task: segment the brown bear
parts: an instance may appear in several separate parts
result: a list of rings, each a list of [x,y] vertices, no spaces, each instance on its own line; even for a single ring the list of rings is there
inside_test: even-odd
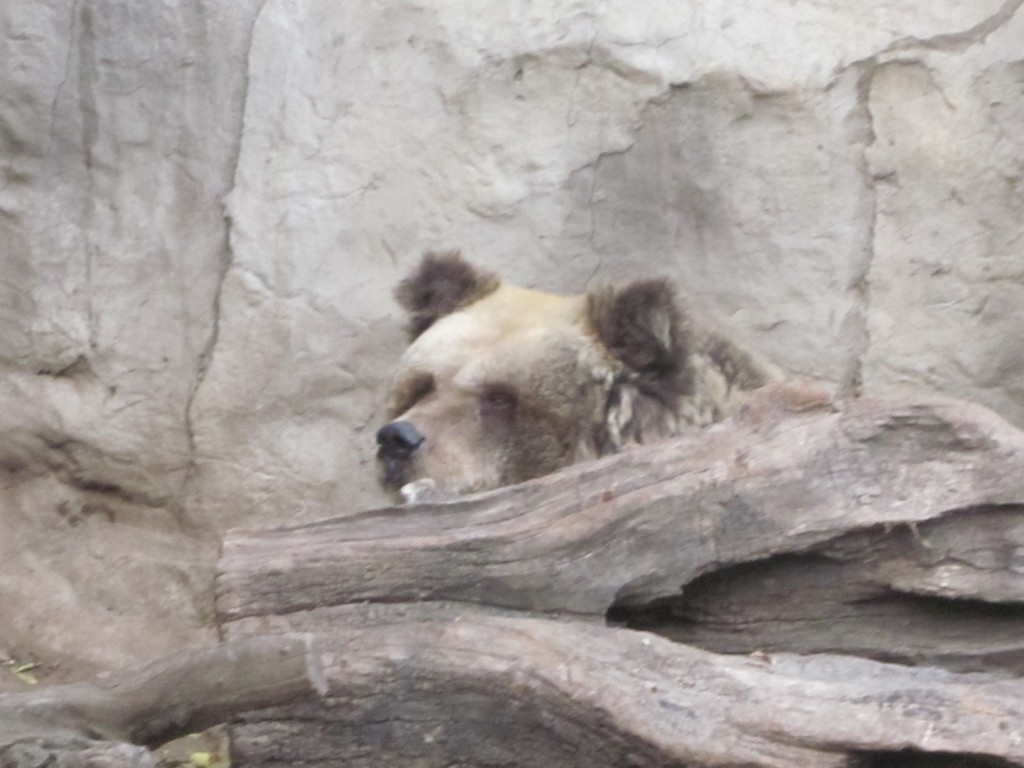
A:
[[[456,252],[426,254],[417,268],[396,289],[396,299],[409,314],[410,345],[402,357],[387,400],[387,423],[377,432],[379,476],[383,487],[409,502],[472,492],[528,480],[585,459],[611,454],[628,445],[646,443],[716,422],[735,410],[749,392],[779,378],[777,372],[698,320],[678,299],[670,284],[664,279],[639,280],[619,287],[603,287],[578,295],[563,296],[504,284],[493,274],[470,265]]]

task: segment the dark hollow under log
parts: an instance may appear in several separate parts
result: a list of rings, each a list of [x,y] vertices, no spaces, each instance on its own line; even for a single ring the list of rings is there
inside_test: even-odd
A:
[[[630,608],[611,607],[608,617],[612,622],[659,633],[676,641],[728,653],[787,650],[793,652],[842,652],[895,662],[938,665],[956,671],[1004,671],[1024,677],[1024,601],[1014,573],[1024,551],[1024,505],[1008,505],[965,510],[916,525],[880,525],[843,536],[823,546],[729,567],[694,579],[680,594]]]

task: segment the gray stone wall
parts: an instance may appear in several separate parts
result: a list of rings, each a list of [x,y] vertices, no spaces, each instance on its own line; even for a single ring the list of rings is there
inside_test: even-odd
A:
[[[211,568],[220,531],[349,513],[382,502],[373,480],[373,436],[389,371],[403,340],[390,288],[426,247],[454,247],[517,282],[563,291],[639,274],[669,274],[692,300],[790,371],[840,381],[850,392],[882,392],[893,386],[925,387],[984,403],[1018,425],[1024,423],[1024,5],[1023,0],[715,1],[661,3],[500,0],[367,3],[320,0],[9,0],[0,7],[0,609],[0,655],[37,657],[77,674],[208,640]]]

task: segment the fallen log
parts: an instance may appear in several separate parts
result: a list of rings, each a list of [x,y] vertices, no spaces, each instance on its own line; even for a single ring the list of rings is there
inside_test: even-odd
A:
[[[805,409],[792,409],[793,400],[767,397],[754,402],[743,414],[706,432],[585,464],[529,483],[450,503],[380,510],[293,528],[232,532],[225,541],[217,579],[217,609],[227,637],[282,630],[317,631],[333,626],[372,626],[404,617],[438,617],[475,611],[578,618],[648,629],[717,651],[848,652],[883,660],[940,664],[954,670],[1024,670],[1024,434],[982,407],[941,398],[846,401],[811,400]]]
[[[235,767],[321,764],[443,766],[452,765],[587,766],[802,766],[806,768],[881,768],[891,765],[970,768],[1024,766],[1024,744],[1019,733],[1024,682],[889,665],[847,657],[778,655],[720,656],[645,634],[573,622],[469,615],[461,620],[396,621],[385,627],[334,631],[315,638],[262,637],[189,653],[96,684],[63,686],[0,698],[0,765],[7,767],[150,768],[154,761],[143,745],[234,716],[232,763]]]
[[[276,531],[235,531],[225,541],[217,582],[217,610],[226,637],[296,630],[317,632],[328,687],[325,698],[239,716],[232,729],[236,765],[313,764],[447,766],[747,766],[989,768],[1023,765],[1021,660],[1024,650],[1024,434],[977,406],[937,399],[818,403],[796,411],[768,398],[708,432],[587,464],[527,484],[445,504],[382,510]],[[824,652],[834,650],[915,664],[943,664],[916,667]],[[657,630],[665,638],[604,623]],[[711,653],[666,638],[738,655]]]
[[[309,636],[277,635],[240,640],[212,647],[179,653],[138,670],[112,673],[89,683],[54,686],[31,692],[0,695],[0,768],[48,766],[146,766],[153,763],[149,748],[176,737],[223,723],[240,712],[287,702],[304,695],[312,695],[324,686]]]
[[[245,767],[337,764],[357,768],[373,766],[568,766],[619,767],[746,766],[817,768],[907,766],[974,768],[1024,765],[1024,741],[1021,737],[1024,681],[956,674],[933,668],[911,668],[847,657],[778,655],[722,656],[680,645],[650,634],[571,622],[467,614],[461,620],[399,621],[385,627],[334,631],[317,636],[326,682],[325,697],[240,716],[233,727],[232,765]]]

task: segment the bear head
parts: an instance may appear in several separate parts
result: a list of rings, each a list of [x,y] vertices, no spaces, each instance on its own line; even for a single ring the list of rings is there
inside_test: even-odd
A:
[[[384,488],[411,501],[488,489],[540,476],[578,461],[612,453],[629,444],[650,442],[677,433],[681,425],[710,423],[723,415],[730,390],[764,383],[744,358],[738,361],[747,382],[719,371],[720,393],[705,382],[708,366],[720,368],[714,357],[735,368],[731,345],[697,333],[666,280],[641,280],[621,286],[603,286],[585,294],[564,296],[509,285],[451,253],[427,253],[417,268],[396,289],[396,299],[408,313],[410,345],[402,356],[387,399],[387,423],[377,432],[379,477]]]

